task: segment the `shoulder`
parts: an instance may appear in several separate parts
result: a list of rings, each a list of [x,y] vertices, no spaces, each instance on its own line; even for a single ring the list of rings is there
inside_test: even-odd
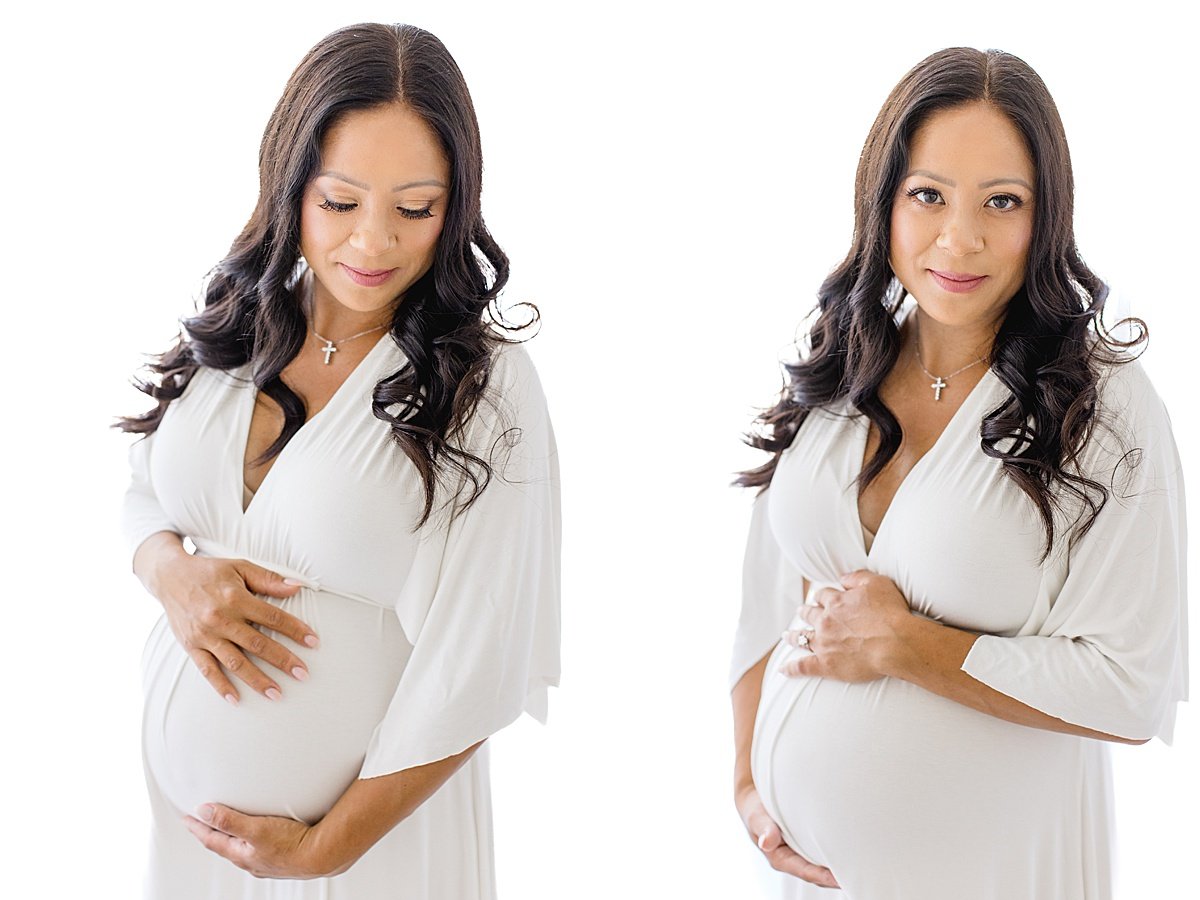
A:
[[[501,342],[492,349],[485,399],[492,405],[502,410],[512,410],[524,415],[540,410],[544,411],[546,404],[545,394],[536,368],[527,348],[521,343]]]
[[[541,393],[541,384],[536,368],[527,348],[523,343],[500,342],[492,349],[490,366],[489,385],[501,390],[510,389],[528,390],[535,389]]]
[[[549,417],[545,395],[535,366],[527,348],[521,344],[502,342],[491,348],[486,386],[474,409],[468,429],[473,435],[473,442],[494,440],[497,434],[508,433],[510,440],[532,429],[549,429]]]
[[[1119,357],[1116,361],[1099,363],[1096,406],[1093,430],[1085,456],[1090,459],[1092,469],[1103,472],[1135,467],[1145,460],[1155,460],[1158,465],[1173,468],[1177,462],[1177,453],[1169,415],[1162,400],[1140,361],[1131,357]]]
[[[181,394],[171,405],[183,402],[199,402],[200,397],[210,397],[217,393],[232,390],[242,390],[254,387],[248,364],[229,370],[215,368],[208,366],[197,366],[190,376]]]
[[[1126,429],[1138,432],[1148,429],[1170,428],[1169,418],[1162,400],[1138,358],[1122,356],[1113,361],[1098,364],[1097,409],[1101,421],[1107,420],[1114,425],[1124,425]]]

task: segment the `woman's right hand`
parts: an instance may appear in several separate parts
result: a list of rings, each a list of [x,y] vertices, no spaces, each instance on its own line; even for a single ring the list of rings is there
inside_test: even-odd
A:
[[[840,888],[830,869],[815,864],[802,857],[784,842],[781,830],[767,812],[756,789],[749,787],[739,792],[736,803],[744,825],[750,835],[773,868],[818,886],[829,888]]]
[[[141,544],[134,555],[134,572],[163,607],[172,632],[207,681],[223,698],[236,705],[239,696],[230,674],[272,701],[281,699],[280,685],[249,659],[251,655],[302,682],[309,676],[305,662],[281,643],[265,635],[256,625],[276,632],[312,649],[319,645],[316,635],[304,622],[255,595],[262,594],[282,599],[295,595],[300,586],[246,560],[201,557],[187,553],[176,533],[158,532]]]

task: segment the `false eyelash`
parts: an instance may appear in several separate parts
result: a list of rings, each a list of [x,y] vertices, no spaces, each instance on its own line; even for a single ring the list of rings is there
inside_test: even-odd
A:
[[[906,191],[906,196],[911,199],[917,199],[917,194],[932,193],[941,196],[939,190],[925,186],[919,186]]]
[[[356,208],[357,204],[351,203],[340,203],[326,198],[319,204],[320,208],[339,213],[348,212]],[[396,208],[405,219],[418,220],[433,217],[430,207],[414,210],[401,207]]]
[[[1011,201],[1011,205],[1006,209],[996,209],[1000,212],[1009,212],[1020,208],[1024,205],[1024,201],[1019,197],[1013,194],[999,194],[989,198],[989,201],[1002,197]]]

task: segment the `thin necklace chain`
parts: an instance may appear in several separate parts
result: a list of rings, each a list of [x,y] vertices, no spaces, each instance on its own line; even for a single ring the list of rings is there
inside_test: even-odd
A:
[[[314,336],[327,344],[331,344],[335,346],[351,341],[357,338],[373,332],[381,330],[388,325],[382,325],[363,331],[351,336],[336,340],[331,340],[316,332],[315,328],[310,324],[309,329]]]
[[[948,380],[966,370],[986,361],[986,356],[980,358],[961,367],[948,375],[943,376],[935,375],[926,368],[920,355],[919,328],[919,320],[914,320],[914,354],[923,373],[934,381],[930,386],[935,395],[935,401],[940,401],[942,391],[947,385]]]
[[[306,319],[309,319],[308,327],[313,336],[325,344],[317,351],[325,354],[324,365],[331,365],[332,354],[336,353],[338,346],[366,335],[387,328],[387,324],[374,327],[335,341],[327,338],[316,331],[312,321],[315,317],[313,307],[311,288],[307,300],[309,301],[302,307],[306,313]]]

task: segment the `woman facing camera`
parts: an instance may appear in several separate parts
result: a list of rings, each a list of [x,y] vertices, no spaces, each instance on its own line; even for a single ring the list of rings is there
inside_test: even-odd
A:
[[[832,888],[855,900],[1098,900],[1111,897],[1112,796],[1107,745],[1170,738],[1176,702],[1185,696],[1184,500],[1179,463],[1166,411],[1130,348],[1107,333],[1100,322],[1107,290],[1078,255],[1072,231],[1073,180],[1061,119],[1042,81],[1024,62],[1004,52],[949,48],[921,61],[894,89],[869,132],[856,175],[854,241],[844,262],[824,282],[807,348],[753,442],[771,457],[739,480],[759,490],[752,518],[733,671],[737,805],[749,832],[773,866],[787,874],[787,897],[825,897]]]
[[[149,898],[183,898],[488,898],[494,895],[488,775],[483,741],[525,711],[544,717],[547,687],[558,680],[559,511],[556,450],[538,375],[494,305],[508,275],[508,260],[484,226],[479,207],[482,166],[476,117],[461,72],[438,39],[412,26],[359,25],[333,33],[316,45],[295,70],[267,126],[260,149],[260,194],[251,220],[207,280],[202,306],[141,388],[158,403],[148,414],[123,419],[124,430],[147,435],[132,448],[133,476],[123,515],[138,577],[165,608],[145,652],[144,756],[153,814]]]

